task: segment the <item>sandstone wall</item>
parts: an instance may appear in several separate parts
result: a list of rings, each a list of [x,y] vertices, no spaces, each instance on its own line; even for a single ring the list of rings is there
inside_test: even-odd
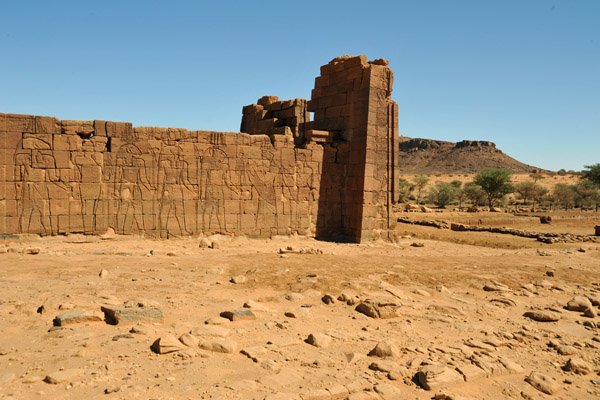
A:
[[[310,102],[300,99],[281,101],[273,97],[262,97],[261,104],[244,107],[242,128],[251,133],[194,131],[171,128],[132,127],[130,123],[102,121],[74,121],[27,115],[0,114],[0,234],[37,233],[47,235],[72,233],[101,234],[111,227],[118,233],[165,237],[218,233],[265,237],[298,233],[360,242],[375,239],[389,239],[392,222],[391,206],[397,179],[397,107],[390,97],[393,74],[382,60],[368,63],[364,56],[350,57],[336,58],[323,68]],[[315,112],[315,121],[309,122],[307,109]]]

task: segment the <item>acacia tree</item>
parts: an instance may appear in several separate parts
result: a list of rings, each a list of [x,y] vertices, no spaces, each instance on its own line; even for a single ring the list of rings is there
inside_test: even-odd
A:
[[[543,202],[546,196],[549,192],[547,188],[540,185],[537,185],[534,193],[532,199],[533,199],[532,210],[535,210],[536,202],[539,204],[539,203]]]
[[[454,187],[456,198],[459,203],[459,209],[462,209],[462,203],[465,197],[465,193],[462,187],[463,182],[459,180],[454,180],[449,183]]]
[[[528,176],[532,179],[533,179],[534,183],[537,183],[538,180],[544,179],[544,176],[542,174],[538,173],[532,173]]]
[[[484,202],[486,195],[482,188],[478,185],[473,182],[467,182],[464,186],[463,191],[466,198],[469,199],[474,206],[480,205]]]
[[[574,205],[576,194],[573,186],[566,184],[562,183],[558,183],[553,187],[552,195],[553,201],[559,205],[564,207],[565,211]]]
[[[417,204],[419,204],[420,203],[421,193],[423,189],[427,184],[429,182],[429,178],[424,175],[415,175],[413,179],[413,182],[417,191]]]
[[[595,186],[600,187],[600,163],[597,163],[593,165],[585,166],[585,171],[582,171],[582,175],[581,178],[594,184]]]
[[[518,183],[514,186],[514,190],[524,201],[525,205],[527,205],[527,200],[532,199],[539,187],[534,181],[526,181]]]
[[[456,189],[451,183],[438,181],[430,190],[430,195],[433,203],[440,208],[442,208],[451,203],[456,199]]]
[[[513,192],[513,186],[510,181],[512,173],[509,170],[501,168],[490,168],[481,170],[475,177],[473,182],[481,187],[486,194],[488,202],[490,208],[494,206],[495,202],[503,198],[507,194]]]

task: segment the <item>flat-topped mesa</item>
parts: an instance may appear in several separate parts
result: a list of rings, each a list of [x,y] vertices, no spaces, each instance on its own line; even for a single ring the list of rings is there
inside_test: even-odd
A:
[[[279,101],[278,96],[263,96],[254,104],[243,107],[243,113],[240,131],[246,133],[252,134],[285,135],[294,138],[294,144],[299,145],[304,142],[304,124],[310,120],[310,116],[307,110],[307,99],[301,99],[285,100]]]

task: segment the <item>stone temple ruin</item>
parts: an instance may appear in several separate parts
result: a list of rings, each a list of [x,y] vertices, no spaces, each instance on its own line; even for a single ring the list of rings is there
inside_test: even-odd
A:
[[[397,162],[398,150],[397,105],[391,98],[393,73],[384,59],[367,62],[366,56],[342,56],[321,67],[321,75],[317,77],[310,101],[303,99],[280,101],[276,97],[265,96],[255,104],[244,107],[240,132],[190,131],[176,128],[132,127],[132,123],[101,121],[75,121],[28,115],[0,114],[0,234],[32,233],[50,235],[74,233],[101,234],[112,228],[117,234],[142,234],[149,237],[171,237],[215,233],[261,237],[298,234],[356,242],[394,239],[392,205],[397,196]]]

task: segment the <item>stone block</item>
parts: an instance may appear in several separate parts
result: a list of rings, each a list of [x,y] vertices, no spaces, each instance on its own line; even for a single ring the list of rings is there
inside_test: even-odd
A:
[[[107,305],[100,308],[104,312],[107,323],[116,325],[143,322],[162,322],[164,318],[162,307],[158,302],[151,300],[140,299],[136,300],[128,300],[122,305],[113,306]]]

